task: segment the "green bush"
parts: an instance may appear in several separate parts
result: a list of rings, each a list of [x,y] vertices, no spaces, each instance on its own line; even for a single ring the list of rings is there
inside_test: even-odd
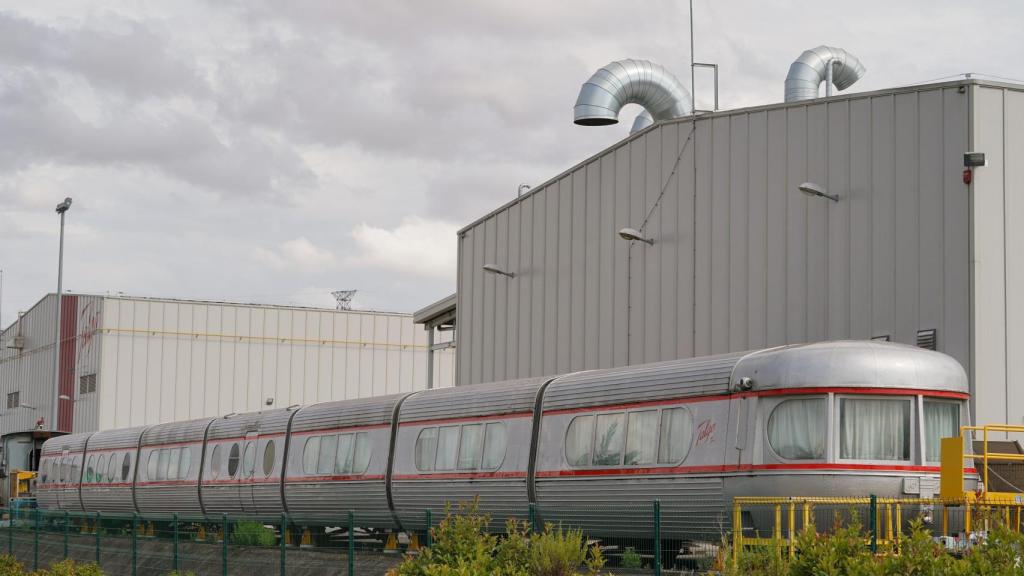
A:
[[[431,529],[433,545],[416,556],[407,556],[401,565],[389,572],[389,576],[575,576],[582,565],[592,575],[598,574],[605,561],[598,547],[588,548],[581,532],[547,525],[542,533],[530,535],[525,524],[509,520],[506,524],[506,536],[500,537],[488,532],[490,517],[478,513],[478,500],[460,505],[454,510],[448,505],[445,517],[436,528]]]
[[[274,546],[276,543],[276,536],[274,531],[258,522],[252,521],[239,521],[234,526],[232,531],[231,542],[236,545],[265,546]]]
[[[14,557],[7,555],[0,555],[0,576],[103,576],[103,572],[95,563],[77,564],[71,560],[66,560],[52,564],[49,569],[44,569],[33,572],[26,572],[23,567]]]
[[[626,547],[622,555],[621,562],[621,566],[625,568],[641,568],[643,563],[641,555],[636,551],[634,547]]]

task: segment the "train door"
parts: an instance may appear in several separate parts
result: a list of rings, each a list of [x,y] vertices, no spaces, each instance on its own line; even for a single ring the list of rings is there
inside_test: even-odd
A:
[[[242,448],[241,465],[238,488],[239,492],[240,506],[244,513],[256,513],[254,494],[254,485],[255,477],[254,475],[257,449],[259,442],[259,434],[258,429],[249,431],[246,434],[244,444]]]

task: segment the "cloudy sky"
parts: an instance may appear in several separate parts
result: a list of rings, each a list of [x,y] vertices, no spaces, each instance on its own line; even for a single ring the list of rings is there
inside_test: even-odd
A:
[[[515,196],[518,183],[540,183],[626,135],[634,110],[616,127],[587,128],[571,125],[571,111],[579,86],[598,66],[623,57],[651,58],[686,78],[689,48],[685,2],[569,0],[464,1],[234,0],[99,0],[31,2],[0,0],[0,269],[4,269],[3,325],[56,286],[57,218],[52,209],[66,195],[75,199],[68,217],[65,286],[72,291],[331,306],[333,289],[358,289],[357,308],[412,311],[455,290],[456,229]],[[930,80],[970,71],[1024,79],[1024,46],[1018,41],[1024,6],[1019,2],[746,1],[696,0],[696,58],[721,65],[721,106],[729,108],[780,101],[788,65],[803,49],[826,43],[847,48],[866,64],[869,74],[852,90],[867,90]],[[698,106],[709,106],[710,78],[698,77]]]

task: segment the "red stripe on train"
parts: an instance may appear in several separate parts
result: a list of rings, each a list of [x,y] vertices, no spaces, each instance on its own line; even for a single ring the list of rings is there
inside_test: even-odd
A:
[[[731,398],[786,396],[792,395],[825,394],[829,393],[859,395],[887,395],[910,396],[920,395],[928,397],[951,398],[965,400],[969,398],[968,394],[959,392],[897,388],[820,387],[804,387],[745,392],[734,394],[724,394],[709,396],[699,396],[606,405],[592,406],[547,410],[543,412],[544,416],[585,412],[596,412],[636,408],[640,407],[674,405],[727,400]]]
[[[695,473],[767,471],[794,471],[811,470],[834,471],[865,471],[939,473],[941,467],[931,466],[872,464],[851,464],[807,463],[798,464],[724,465],[661,467],[592,469],[539,471],[535,474],[539,478],[638,475],[661,475]],[[964,468],[965,473],[977,473],[974,468]]]
[[[476,479],[503,479],[526,478],[526,471],[509,471],[507,472],[461,472],[441,473],[415,474],[394,475],[393,480],[453,480]]]

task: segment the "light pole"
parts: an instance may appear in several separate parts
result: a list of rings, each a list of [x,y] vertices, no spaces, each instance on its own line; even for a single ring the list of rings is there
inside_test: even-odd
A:
[[[57,299],[55,325],[55,339],[53,367],[54,379],[53,408],[51,427],[52,431],[58,431],[60,396],[60,373],[61,329],[62,281],[65,214],[71,206],[73,200],[68,197],[57,205],[55,210],[60,216],[59,256],[58,269]]]

